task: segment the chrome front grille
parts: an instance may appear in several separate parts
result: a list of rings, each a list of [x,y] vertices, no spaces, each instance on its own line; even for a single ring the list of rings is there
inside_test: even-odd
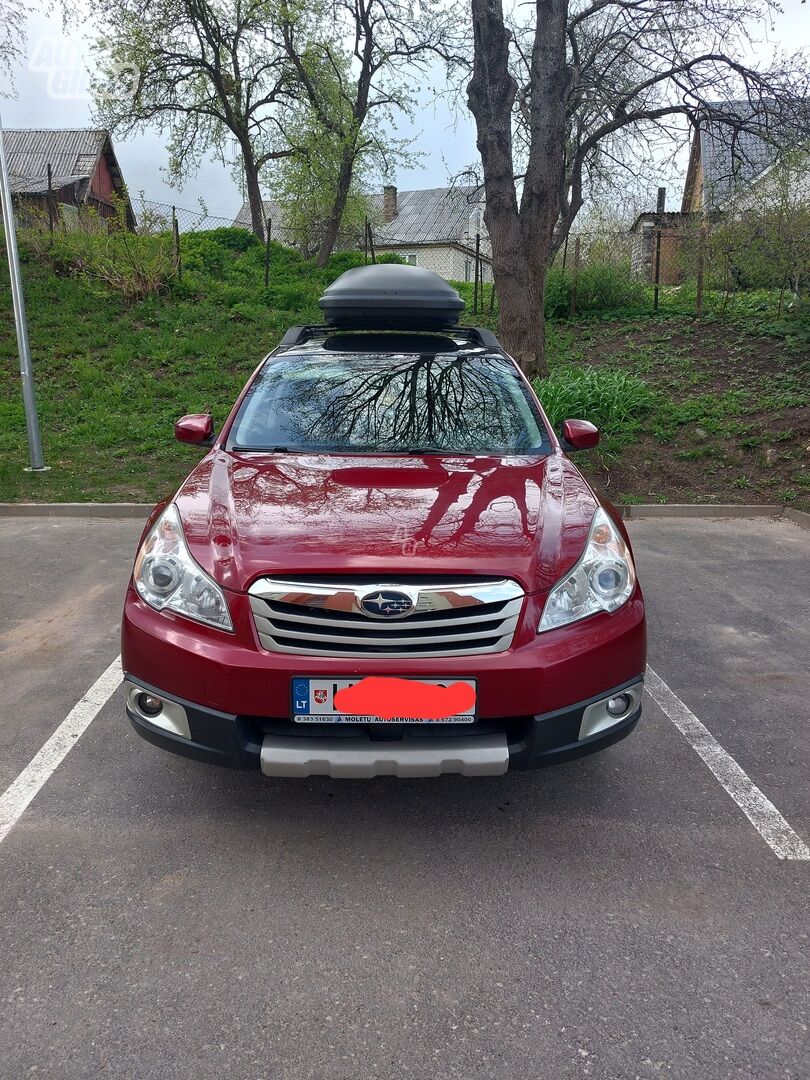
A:
[[[501,580],[448,582],[368,582],[362,585],[349,580],[330,582],[307,580],[292,581],[263,578],[248,589],[254,621],[263,648],[273,651],[301,654],[356,657],[374,655],[395,657],[450,656],[502,652],[510,647],[525,594],[517,583],[508,579]],[[392,610],[393,614],[373,613]]]

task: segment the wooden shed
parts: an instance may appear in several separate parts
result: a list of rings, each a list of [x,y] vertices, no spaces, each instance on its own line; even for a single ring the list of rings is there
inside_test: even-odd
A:
[[[92,208],[103,218],[112,218],[117,212],[113,197],[123,202],[126,225],[133,230],[135,226],[135,217],[109,134],[105,129],[8,129],[3,132],[4,145],[8,162],[12,193],[16,206],[41,208],[47,214],[50,205],[55,212],[59,207]]]

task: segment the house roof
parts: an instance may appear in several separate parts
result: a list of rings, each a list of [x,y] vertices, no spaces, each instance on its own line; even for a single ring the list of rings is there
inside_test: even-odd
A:
[[[477,186],[455,186],[449,187],[402,191],[397,192],[397,214],[390,223],[378,225],[375,231],[375,242],[386,245],[396,245],[469,242],[477,231],[483,232],[483,221],[476,221],[476,212],[483,209],[483,191]],[[383,196],[374,196],[374,200],[381,209]]]
[[[286,229],[286,219],[279,204],[272,200],[265,200],[262,204],[264,221],[271,219],[273,224],[272,230],[274,237],[278,232]],[[245,201],[233,223],[233,227],[251,228],[251,215],[249,203]]]
[[[476,231],[485,232],[482,219],[478,222],[475,212],[483,210],[483,190],[476,186],[457,186],[452,187],[397,191],[397,214],[390,223],[378,223],[374,228],[374,243],[385,247],[445,243],[473,244]],[[274,237],[283,234],[286,228],[284,210],[279,204],[271,200],[263,203],[265,219],[272,218]],[[245,202],[234,222],[235,226],[250,227],[251,219],[249,205]],[[372,194],[368,200],[375,212],[381,214],[383,207],[383,194]]]
[[[810,128],[806,128],[797,113],[791,117],[790,128],[766,102],[761,103],[756,113],[748,100],[719,103],[712,106],[712,113],[702,118],[699,125],[700,155],[703,171],[703,209],[709,211],[721,209],[737,188],[750,185],[765,171],[774,164],[786,146],[799,144],[810,135]],[[745,122],[754,123],[758,131],[741,127]]]
[[[52,167],[54,188],[91,178],[109,137],[104,129],[46,129],[24,130],[6,129],[3,133],[4,145],[8,161],[12,193],[34,193],[47,190],[47,165]]]
[[[646,211],[639,214],[630,228],[631,233],[639,232],[644,226],[666,228],[679,226],[690,219],[691,215],[680,211],[669,211],[659,214],[655,211]]]

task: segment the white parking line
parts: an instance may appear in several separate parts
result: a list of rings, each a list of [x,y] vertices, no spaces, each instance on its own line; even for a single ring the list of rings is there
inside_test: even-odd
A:
[[[774,806],[701,722],[653,670],[647,666],[645,687],[668,718],[673,722],[730,796],[734,800],[778,857],[787,860],[810,860],[810,848],[798,835]]]
[[[0,843],[4,840],[26,808],[73,747],[78,739],[118,687],[122,679],[121,659],[119,655],[109,666],[72,710],[25,768],[0,797]]]
[[[773,805],[701,722],[649,666],[646,673],[646,689],[669,719],[674,723],[714,775],[780,859],[810,861],[810,849]],[[118,687],[122,678],[120,655],[115,659],[81,699],[31,761],[0,797],[0,843],[4,840],[27,807]]]

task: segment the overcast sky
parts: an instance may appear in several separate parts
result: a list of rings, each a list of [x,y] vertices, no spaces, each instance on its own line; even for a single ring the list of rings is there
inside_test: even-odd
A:
[[[87,93],[86,42],[79,30],[65,36],[58,14],[33,14],[28,23],[28,56],[16,73],[17,97],[11,100],[0,100],[3,124],[8,127],[81,127],[92,125],[90,101]],[[198,198],[202,196],[211,215],[233,217],[242,201],[229,170],[214,162],[206,165],[178,191],[168,186],[164,173],[167,157],[160,135],[150,132],[125,142],[115,138],[117,154],[130,191],[136,195],[143,191],[148,200],[196,208]],[[449,176],[473,162],[476,156],[474,129],[468,115],[456,116],[444,102],[434,103],[429,91],[416,114],[415,148],[424,154],[420,164],[401,170],[396,180],[401,189],[446,185]],[[765,57],[776,44],[790,51],[810,44],[810,6],[799,0],[786,0],[774,27],[752,27],[761,43],[756,51]],[[92,15],[88,15],[86,24],[92,32]]]

